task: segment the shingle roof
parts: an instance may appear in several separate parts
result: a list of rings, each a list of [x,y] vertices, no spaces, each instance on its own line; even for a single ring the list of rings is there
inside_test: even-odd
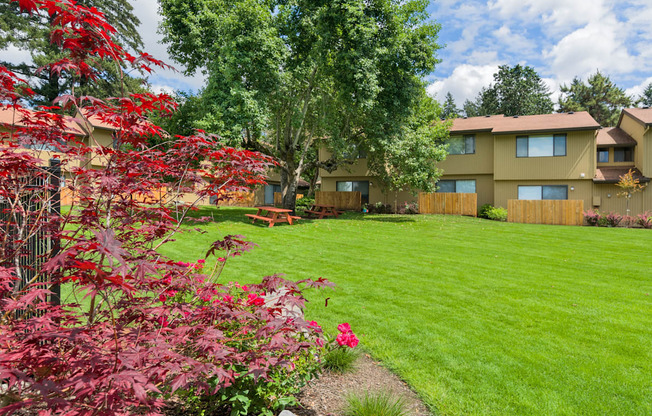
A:
[[[596,174],[594,178],[593,177],[593,182],[598,183],[618,183],[621,176],[625,174],[632,168],[634,178],[639,180],[641,184],[642,183],[650,182],[650,178],[644,177],[640,171],[636,168],[624,167],[602,167],[596,169]]]
[[[620,120],[622,120],[622,114],[626,113],[640,122],[648,126],[652,126],[652,108],[626,108],[628,109],[623,109],[618,125],[620,125]]]
[[[0,123],[9,126],[25,126],[22,122],[23,118],[22,114],[10,107],[0,106]],[[81,126],[76,122],[74,118],[65,115],[64,119],[65,129],[65,133],[79,135],[84,135],[85,133]],[[33,114],[33,110],[23,109],[29,114]]]
[[[508,117],[502,116],[480,117],[475,117],[463,119],[454,119],[451,131],[453,133],[480,131],[489,131],[495,134],[522,133],[545,132],[577,130],[594,130],[600,128],[600,125],[592,118],[588,112],[565,113],[561,113],[536,115]]]
[[[598,131],[597,138],[597,146],[612,147],[624,145],[633,146],[637,144],[636,140],[634,139],[622,129],[615,127],[608,128],[603,128]]]

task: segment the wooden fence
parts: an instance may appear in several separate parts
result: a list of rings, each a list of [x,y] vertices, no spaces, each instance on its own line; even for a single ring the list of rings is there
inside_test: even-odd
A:
[[[583,213],[584,207],[584,200],[508,200],[508,222],[535,224],[574,225],[582,226],[584,222],[584,217]]]
[[[315,195],[315,204],[322,205],[331,205],[337,207],[335,209],[351,211],[361,211],[361,192],[357,191],[348,192],[334,191],[327,192],[319,191]]]
[[[419,193],[419,210],[420,214],[441,214],[456,215],[477,216],[477,193]]]

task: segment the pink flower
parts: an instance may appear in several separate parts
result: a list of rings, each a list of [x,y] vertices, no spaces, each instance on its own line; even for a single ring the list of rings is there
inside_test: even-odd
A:
[[[167,298],[164,294],[160,294],[162,295],[159,295],[159,299],[161,302],[165,302],[167,299]]]
[[[241,285],[241,289],[246,292],[250,290],[249,289],[246,285],[242,286]]]
[[[226,261],[226,260],[225,258],[221,258],[221,257],[217,259],[217,261],[222,263]]]
[[[256,294],[255,293],[251,293],[248,296],[248,300],[247,302],[249,305],[253,305],[260,306],[264,304],[264,299],[260,297]]]
[[[315,342],[320,348],[324,346],[324,342],[322,338],[317,338],[315,341]]]
[[[352,332],[352,330],[349,324],[347,323],[343,323],[339,325],[338,326],[337,328],[340,332],[345,333]]]
[[[313,328],[319,330],[321,330],[321,326],[315,321],[308,321],[308,325]]]
[[[197,260],[197,263],[200,264],[205,264],[205,259],[201,259]]]
[[[349,348],[353,348],[358,345],[359,341],[356,335],[351,332],[347,332],[349,333],[341,333],[337,336],[336,340],[337,342],[340,346],[344,346],[345,345],[351,347]]]
[[[223,298],[223,299],[225,302],[232,303],[233,301],[233,297],[230,295],[225,295]]]

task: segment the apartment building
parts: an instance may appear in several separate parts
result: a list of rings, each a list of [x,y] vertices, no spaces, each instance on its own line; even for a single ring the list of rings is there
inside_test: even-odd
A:
[[[439,192],[477,193],[478,206],[489,204],[506,207],[508,199],[564,199],[583,200],[585,209],[596,208],[602,211],[613,211],[625,213],[625,200],[617,196],[619,189],[615,186],[620,176],[632,168],[641,183],[648,183],[652,174],[652,109],[624,109],[616,128],[603,128],[586,112],[507,117],[501,115],[454,119],[450,133],[448,158],[437,166],[444,171],[438,183]],[[339,169],[331,173],[322,170],[322,190],[331,191],[360,190],[367,201],[390,203],[416,200],[410,192],[383,194],[380,187],[374,184],[374,178],[367,169],[365,159],[361,158],[353,166]],[[630,207],[633,214],[652,209],[652,190],[647,189],[631,198]],[[321,149],[320,158],[328,158],[327,149]]]

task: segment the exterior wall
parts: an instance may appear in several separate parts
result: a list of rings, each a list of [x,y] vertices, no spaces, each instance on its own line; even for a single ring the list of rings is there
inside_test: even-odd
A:
[[[400,191],[383,193],[383,189],[378,184],[374,177],[366,176],[344,176],[340,177],[322,177],[321,191],[336,191],[336,185],[337,181],[370,181],[369,192],[369,204],[374,204],[380,202],[394,206],[397,204],[399,205],[405,202],[416,202],[418,199],[418,195],[414,195],[408,191]]]
[[[508,199],[518,199],[518,185],[568,185],[568,200],[584,200],[584,209],[588,209],[592,207],[593,193],[593,183],[591,179],[583,180],[519,180],[495,181],[495,196],[494,205],[507,208]],[[569,189],[574,186],[574,190]]]
[[[583,172],[585,178],[591,178],[595,175],[596,163],[596,156],[595,133],[594,130],[567,132],[567,156],[537,157],[516,157],[516,135],[495,135],[494,177],[496,181],[503,180],[569,180],[580,179]],[[503,199],[496,197],[497,201]]]
[[[445,173],[440,179],[443,180],[475,180],[476,182],[477,203],[479,207],[485,204],[490,204],[494,205],[494,180],[493,175],[489,174],[483,175],[449,175]]]
[[[619,127],[630,135],[637,141],[637,145],[635,149],[634,162],[644,176],[648,176],[652,175],[652,132],[649,130],[646,131],[646,127],[642,124],[624,113],[620,122]]]
[[[601,205],[593,206],[601,212],[615,212],[626,215],[626,198],[616,196],[620,190],[615,184],[594,184],[593,192],[595,196],[599,197]],[[635,216],[646,211],[652,211],[652,189],[649,185],[641,192],[633,194],[629,204],[630,211],[630,215]]]
[[[443,170],[445,175],[493,174],[494,165],[494,141],[492,133],[479,133],[475,135],[475,154],[452,155],[448,155],[444,161],[439,163],[437,167]]]
[[[322,178],[331,176],[336,177],[362,177],[369,176],[370,174],[367,168],[366,158],[361,158],[351,165],[343,166],[340,167],[331,173],[328,172],[320,168],[320,175]],[[329,151],[324,148],[320,148],[319,153],[319,160],[327,160],[332,155]]]

